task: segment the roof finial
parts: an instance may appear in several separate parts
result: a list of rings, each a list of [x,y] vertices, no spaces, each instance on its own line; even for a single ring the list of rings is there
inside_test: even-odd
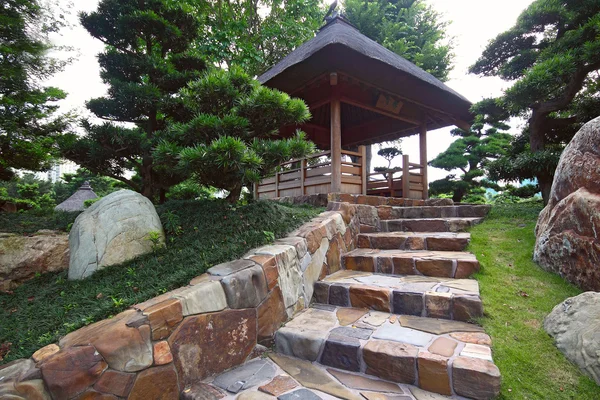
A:
[[[334,19],[338,16],[338,12],[335,10],[338,4],[338,2],[339,1],[335,0],[334,1],[330,6],[323,20],[327,22],[328,23]]]

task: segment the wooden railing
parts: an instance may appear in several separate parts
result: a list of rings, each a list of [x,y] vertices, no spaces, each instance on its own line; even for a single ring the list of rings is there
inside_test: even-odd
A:
[[[332,163],[330,150],[314,154],[302,159],[294,159],[281,164],[274,176],[264,178],[258,183],[254,185],[254,194],[256,199],[265,199],[292,196],[296,196],[331,192],[332,182],[336,177],[332,175]],[[341,165],[340,187],[343,193],[366,193],[365,153],[362,147],[360,152],[341,150],[342,157],[339,161]]]
[[[410,163],[408,155],[402,155],[402,168],[392,169],[368,174],[367,190],[367,194],[370,195],[424,199],[426,195],[424,192],[425,187],[423,169],[427,167],[420,164]],[[411,172],[417,170],[419,172]]]

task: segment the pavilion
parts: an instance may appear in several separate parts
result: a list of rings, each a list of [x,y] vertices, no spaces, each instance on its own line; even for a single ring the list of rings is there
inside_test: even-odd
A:
[[[320,29],[317,35],[296,49],[258,79],[263,84],[304,100],[310,109],[313,118],[309,122],[296,126],[285,126],[280,131],[281,137],[289,137],[298,129],[303,130],[322,152],[301,160],[291,160],[281,165],[281,170],[271,177],[264,178],[255,188],[256,198],[271,198],[322,193],[344,193],[371,194],[424,199],[428,197],[427,162],[427,131],[454,125],[467,130],[472,120],[469,101],[430,74],[360,33],[344,16],[336,16]],[[419,163],[412,163],[408,155],[403,155],[402,170],[370,174],[366,167],[366,146],[418,134],[420,139]]]

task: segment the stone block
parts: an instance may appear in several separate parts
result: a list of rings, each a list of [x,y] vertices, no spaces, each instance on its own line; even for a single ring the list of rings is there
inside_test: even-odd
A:
[[[328,331],[305,330],[294,328],[283,327],[276,332],[275,337],[275,345],[277,352],[283,354],[311,361],[316,361],[328,335]]]
[[[344,256],[342,260],[343,260],[343,264],[346,270],[350,270],[366,272],[375,272],[375,257],[368,255],[370,256],[351,255],[353,256]]]
[[[173,365],[168,366],[154,367],[143,371],[139,373],[127,400],[137,400],[162,399],[166,400],[179,398],[179,387],[177,374]]]
[[[477,399],[491,399],[495,398],[499,395],[501,382],[500,373],[498,369],[492,362],[480,359],[468,357],[458,357],[454,359],[452,367],[452,379],[454,391],[459,395],[470,398]]]
[[[314,284],[314,291],[313,298],[314,302],[324,304],[329,304],[329,291],[330,283],[319,281]]]
[[[391,218],[392,208],[391,206],[379,206],[378,208],[377,206],[377,211],[379,219],[384,220],[388,220]]]
[[[335,334],[331,334],[325,343],[325,345],[321,359],[321,364],[327,365],[333,367],[346,370],[360,372],[360,361],[359,359],[360,343],[358,339],[346,336]]]
[[[285,311],[285,307],[283,301],[283,297],[280,288],[276,287],[259,306],[257,310],[258,320],[258,340],[260,343],[271,344],[274,334],[287,319],[287,315]]]
[[[390,275],[393,274],[393,263],[392,258],[388,257],[378,257],[376,258],[377,266],[377,271],[378,273]]]
[[[172,331],[183,318],[181,302],[177,299],[170,299],[147,308],[144,312],[144,315],[146,315],[150,324],[152,335],[152,340],[159,340],[168,337]]]
[[[376,228],[378,226],[379,220],[377,209],[374,207],[366,205],[357,205],[357,214],[361,225],[371,226]]]
[[[462,342],[469,343],[491,346],[492,344],[491,338],[487,334],[480,332],[455,332],[450,334],[451,337]]]
[[[492,356],[491,348],[489,346],[471,343],[467,343],[460,353],[460,356],[476,358],[485,360],[489,361],[493,361]]]
[[[278,275],[278,283],[283,295],[284,304],[286,309],[296,304],[299,298],[302,293],[303,277],[298,258],[296,256],[296,251],[293,246],[285,245],[278,245],[276,246],[265,246],[255,251],[255,254],[270,255],[275,256],[277,265]]]
[[[423,237],[419,236],[411,236],[406,239],[405,246],[404,248],[407,250],[424,250],[426,249],[425,240]]]
[[[457,266],[454,278],[459,279],[469,278],[471,276],[475,273],[479,271],[480,265],[477,260],[457,260]]]
[[[446,293],[434,292],[430,291],[425,293],[425,309],[427,317],[434,318],[451,319],[452,303],[452,293]]]
[[[153,351],[154,365],[164,365],[173,362],[173,356],[170,350],[170,347],[167,341],[160,341],[153,344],[154,353]]]
[[[275,244],[280,244],[289,245],[293,246],[296,250],[297,256],[298,259],[302,259],[306,254],[308,250],[306,241],[304,238],[295,236],[289,236],[276,240]]]
[[[219,389],[212,385],[200,382],[195,383],[182,389],[179,400],[217,400],[225,397],[225,394]],[[239,396],[238,399],[242,399]]]
[[[306,301],[309,302],[313,295],[314,285],[320,278],[323,270],[323,266],[326,260],[326,255],[329,248],[329,240],[323,236],[320,246],[313,254],[310,262],[303,275],[303,285]]]
[[[129,394],[136,378],[136,373],[127,373],[111,370],[107,370],[93,386],[96,391],[122,397],[127,397]]]
[[[267,294],[267,286],[265,276],[261,267],[253,263],[252,267],[244,269],[224,277],[221,281],[229,307],[233,309],[255,308],[264,300]]]
[[[423,312],[424,304],[423,297],[422,293],[414,293],[398,291],[393,291],[392,298],[393,311],[395,314],[408,315],[422,316]]]
[[[270,360],[262,359],[254,359],[243,364],[216,377],[211,384],[226,390],[231,393],[236,393],[256,386],[261,382],[267,381],[273,378],[276,373],[276,367]]]
[[[460,321],[464,321],[466,322],[473,321],[483,316],[483,305],[480,298],[476,296],[455,296],[453,299],[452,310],[453,319]]]
[[[268,291],[272,290],[277,284],[278,276],[279,276],[276,262],[275,256],[267,255],[254,255],[249,257],[251,259],[260,265],[263,269],[267,283]]]
[[[384,323],[381,327],[377,329],[373,335],[373,338],[377,339],[402,343],[420,347],[425,347],[431,342],[434,336],[428,333],[413,329],[403,327],[396,323]]]
[[[272,381],[266,384],[259,387],[258,390],[273,396],[278,396],[295,388],[299,386],[290,376],[286,375],[279,375],[274,377]]]
[[[139,313],[134,310],[128,310],[112,318],[97,322],[70,333],[60,340],[60,345],[62,349],[78,346],[92,345],[100,353],[111,369],[126,372],[134,372],[142,370],[152,365],[153,361],[152,352],[151,333],[149,325],[142,325],[138,328],[126,326],[128,322]]]
[[[331,335],[342,336],[358,339],[364,340],[368,340],[373,333],[373,329],[342,326],[335,328],[331,331]]]
[[[449,396],[452,395],[448,370],[448,358],[427,352],[419,352],[417,361],[419,381],[419,387],[428,391]]]
[[[459,237],[453,238],[437,237],[433,236],[427,238],[427,249],[434,251],[460,251],[464,250],[467,246],[469,242],[468,237]]]
[[[50,344],[36,351],[32,356],[33,360],[37,363],[44,361],[44,360],[60,351],[60,348],[55,344]]]
[[[392,259],[394,267],[394,275],[414,275],[415,273],[414,261],[412,258],[404,257],[393,257]]]
[[[253,261],[246,259],[239,259],[237,260],[231,261],[219,264],[212,267],[207,270],[210,275],[223,277],[257,265]]]
[[[329,269],[329,273],[335,273],[341,269],[341,261],[342,247],[345,248],[345,245],[344,245],[340,235],[336,235],[329,243],[329,247],[326,254],[326,261]]]
[[[360,248],[372,248],[370,237],[364,234],[359,234],[357,240],[357,247]]]
[[[350,325],[354,323],[361,318],[367,313],[367,309],[349,308],[339,308],[336,312],[336,316],[338,321],[341,326],[345,326]]]
[[[373,286],[359,285],[354,285],[349,288],[350,302],[353,307],[364,308],[368,308],[373,310],[391,312],[390,301],[390,293],[388,289]]]
[[[418,352],[417,348],[411,345],[391,341],[375,340],[371,340],[365,346],[363,350],[363,358],[367,368],[366,373],[383,379],[401,383],[414,384],[417,376],[416,371],[416,361]]]
[[[170,336],[168,340],[182,387],[243,363],[254,348],[257,341],[257,321],[255,309],[246,309],[242,310],[226,310],[221,312],[187,317]]]
[[[41,364],[40,368],[42,372],[43,379],[47,387],[53,398],[62,399],[69,399],[81,393],[96,382],[107,367],[107,364],[102,357],[93,346],[78,346],[64,349],[54,355]]]
[[[186,316],[205,313],[220,311],[227,307],[227,300],[222,286],[219,281],[209,281],[192,286],[178,292],[173,296],[181,302],[183,316]]]
[[[426,276],[443,277],[452,278],[453,274],[453,261],[449,259],[416,259],[415,263],[416,265],[416,269],[421,273]]]
[[[449,338],[443,337],[439,337],[429,346],[428,351],[431,353],[446,357],[450,357],[453,355],[456,348],[459,343]]]

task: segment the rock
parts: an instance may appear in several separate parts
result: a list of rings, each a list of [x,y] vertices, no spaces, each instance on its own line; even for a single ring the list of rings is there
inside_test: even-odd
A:
[[[392,341],[380,340],[371,340],[365,346],[363,350],[363,359],[367,366],[366,373],[372,375],[388,380],[396,382],[413,384],[416,379],[416,360],[418,352],[417,348],[411,345]]]
[[[129,190],[120,190],[104,197],[78,216],[71,229],[69,236],[70,257],[69,266],[69,279],[82,279],[92,275],[95,271],[114,264],[119,264],[144,254],[152,252],[154,244],[149,240],[149,233],[157,233],[158,245],[164,245],[165,237],[160,220],[152,203],[142,195]]]
[[[93,390],[88,390],[76,397],[72,400],[118,400],[118,398],[112,395],[108,394],[101,393]]]
[[[321,398],[313,392],[305,388],[301,388],[292,392],[281,395],[278,398],[278,400],[321,400]]]
[[[391,312],[390,305],[390,295],[389,290],[374,286],[354,285],[350,287],[350,301],[352,306],[361,308],[362,307],[380,311]]]
[[[422,293],[414,293],[399,291],[394,290],[392,295],[393,299],[392,307],[395,314],[406,315],[410,315],[421,316],[423,312],[423,297]]]
[[[398,324],[385,323],[373,333],[373,338],[377,339],[400,342],[420,347],[424,347],[432,340],[434,336],[428,333],[413,329],[403,327]]]
[[[377,327],[382,325],[390,316],[390,314],[382,312],[374,311],[369,311],[369,313],[362,318],[361,322],[365,323],[374,327]]]
[[[305,298],[308,302],[312,299],[315,281],[316,283],[318,281],[322,271],[324,263],[326,260],[326,256],[329,246],[329,242],[327,238],[323,237],[319,246],[312,255],[311,261],[304,272],[303,277],[304,288],[305,294]]]
[[[144,315],[146,315],[150,324],[152,333],[152,340],[159,340],[168,337],[172,331],[183,318],[182,311],[182,306],[180,301],[176,299],[170,299],[152,306],[148,308],[144,311]]]
[[[452,310],[453,319],[466,322],[473,321],[483,316],[483,305],[481,301],[478,297],[472,296],[455,296],[453,299],[452,306],[453,312]]]
[[[28,359],[20,359],[0,366],[0,399],[29,400],[50,400],[50,396],[47,392],[41,379],[41,374],[39,374],[32,360]]]
[[[201,382],[197,382],[187,387],[182,390],[180,396],[180,400],[217,400],[222,398],[226,395],[220,391],[221,390],[211,385]]]
[[[261,343],[267,343],[271,342],[275,333],[287,319],[287,315],[285,311],[282,294],[280,288],[278,287],[271,291],[263,303],[261,303],[257,310],[258,320],[258,341]]]
[[[325,311],[314,309],[308,309],[292,320],[284,327],[278,330],[275,336],[276,347],[278,352],[292,356],[313,361],[317,360],[320,350],[328,336],[330,330],[335,326],[336,322],[335,314]]]
[[[448,373],[448,358],[427,352],[419,352],[417,361],[419,381],[419,387],[428,391],[445,395],[452,395],[452,391],[450,385],[450,379]]]
[[[69,250],[68,235],[65,233],[43,230],[29,236],[5,233],[0,233],[0,290],[10,290],[15,288],[24,281],[33,278],[38,273],[61,271],[67,269],[69,265]]]
[[[336,315],[340,325],[345,326],[352,324],[362,317],[367,313],[367,309],[349,308],[341,308],[336,311]]]
[[[339,285],[331,285],[329,288],[329,304],[338,306],[343,307],[350,307],[350,303],[349,288],[345,286]]]
[[[481,332],[456,332],[454,333],[450,333],[451,337],[458,340],[462,342],[469,343],[480,344],[484,345],[491,346],[492,342],[490,337],[486,334]]]
[[[331,334],[326,341],[321,359],[321,363],[332,367],[346,370],[360,372],[360,367],[359,353],[360,349],[360,342],[358,339],[343,335]]]
[[[269,381],[275,376],[276,372],[275,366],[270,360],[260,359],[255,359],[239,366],[216,377],[212,383],[214,385],[235,394],[242,390],[245,390],[256,386],[262,382]]]
[[[364,340],[368,340],[373,333],[373,329],[344,327],[338,327],[333,329],[330,334],[334,335],[343,336],[352,338]]]
[[[51,398],[49,394],[46,390],[43,380],[39,379],[29,380],[21,382],[15,383],[15,392],[24,400],[50,400]],[[0,398],[3,398],[3,394],[0,388]]]
[[[293,307],[299,299],[302,292],[303,278],[296,250],[293,246],[287,245],[274,245],[260,248],[253,252],[257,255],[267,255],[274,256],[276,260],[278,273],[278,284],[281,289],[286,310]]]
[[[493,361],[492,357],[491,348],[487,346],[477,344],[467,343],[461,352],[460,351],[460,356],[470,357],[477,358],[489,361]]]
[[[154,365],[162,365],[167,364],[173,361],[173,357],[168,342],[164,341],[161,341],[154,343],[153,348]]]
[[[153,359],[150,327],[144,324],[138,328],[127,326],[127,322],[138,313],[133,310],[128,310],[110,319],[103,320],[80,329],[65,336],[59,343],[62,348],[85,345],[93,345],[112,369],[125,372],[134,372],[142,370],[152,365]]]
[[[431,353],[446,357],[450,357],[453,355],[456,348],[458,344],[456,341],[449,339],[445,337],[439,337],[429,346],[428,351]]]
[[[128,400],[175,400],[179,398],[179,390],[177,373],[172,365],[168,366],[154,367],[143,371],[139,374],[129,395]]]
[[[427,316],[431,318],[440,318],[449,319],[451,318],[452,302],[452,293],[446,293],[434,292],[430,291],[425,293],[425,307]]]
[[[492,362],[475,358],[465,357],[458,357],[453,360],[452,371],[453,388],[455,392],[462,396],[475,399],[492,399],[497,397],[500,391],[500,386],[501,380],[499,370]]]
[[[241,270],[224,277],[221,281],[229,307],[235,309],[255,308],[264,300],[267,294],[267,285],[264,273],[262,267],[253,263],[253,266]]]
[[[206,281],[190,287],[184,288],[176,292],[173,296],[181,301],[183,317],[184,316],[206,313],[220,311],[227,307],[227,300],[221,283],[217,281]]]
[[[381,392],[396,393],[401,394],[405,392],[397,385],[393,383],[369,378],[363,375],[356,375],[337,370],[330,369],[326,370],[343,384],[349,388],[361,390],[369,390]]]
[[[275,396],[279,396],[281,394],[291,390],[299,386],[290,376],[286,375],[279,375],[274,377],[272,381],[258,388],[259,391]]]
[[[594,292],[586,292],[568,299],[556,306],[544,321],[544,328],[547,333],[554,338],[556,346],[566,357],[600,385],[600,293]]]
[[[127,373],[111,370],[107,370],[101,377],[94,386],[94,389],[99,392],[111,394],[122,397],[128,397],[137,376],[133,373]]]
[[[556,170],[548,203],[540,214],[536,228],[536,243],[534,251],[534,259],[542,268],[559,274],[585,290],[600,291],[600,243],[598,235],[600,231],[600,161],[600,116],[583,126],[567,146],[563,152]]]
[[[55,344],[50,344],[36,351],[32,356],[33,360],[37,363],[44,361],[44,360],[60,351],[60,348]]]
[[[307,361],[297,359],[288,357],[274,353],[268,355],[276,364],[306,388],[316,389],[320,391],[345,400],[362,400],[361,397],[355,394],[332,378],[324,371]]]
[[[185,386],[243,363],[250,354],[255,346],[257,337],[256,326],[256,310],[252,309],[226,310],[221,312],[187,317],[170,336],[168,340],[180,381]]]
[[[267,283],[268,290],[272,290],[277,284],[278,276],[279,276],[277,268],[275,256],[265,255],[254,255],[249,258],[251,259],[260,265],[263,269]]]
[[[80,346],[64,349],[47,360],[40,366],[42,373],[43,379],[48,389],[54,398],[63,399],[71,398],[81,393],[96,382],[107,367],[107,365],[100,354],[91,346]]]

